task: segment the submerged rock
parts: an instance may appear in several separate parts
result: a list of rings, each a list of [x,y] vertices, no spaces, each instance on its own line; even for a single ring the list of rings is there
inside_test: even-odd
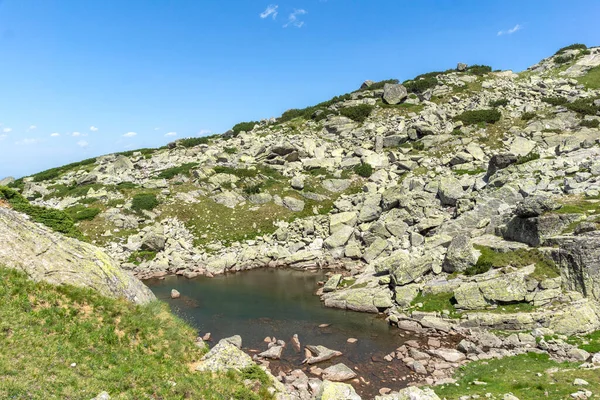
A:
[[[304,363],[313,364],[320,362],[326,361],[335,357],[343,355],[338,351],[330,349],[324,346],[318,345],[317,346],[311,345],[307,345],[306,348],[315,356],[307,357],[304,361]]]

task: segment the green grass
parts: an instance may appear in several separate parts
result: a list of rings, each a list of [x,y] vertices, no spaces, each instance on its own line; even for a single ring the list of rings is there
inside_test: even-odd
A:
[[[57,286],[29,281],[24,274],[0,267],[0,348],[0,399],[89,399],[106,390],[114,399],[253,399],[269,399],[265,384],[258,394],[243,386],[245,377],[265,383],[266,376],[254,368],[250,371],[217,375],[193,372],[193,366],[205,352],[193,344],[197,333],[182,321],[171,314],[167,305],[157,302],[144,306],[137,306],[125,301],[106,298],[90,290],[64,286]]]
[[[569,363],[558,363],[550,359],[548,355],[544,354],[527,353],[522,355],[495,360],[481,361],[470,363],[460,368],[455,375],[458,385],[452,384],[433,388],[442,399],[454,400],[466,395],[478,395],[482,398],[486,398],[486,393],[490,393],[496,398],[500,398],[507,393],[512,393],[521,400],[558,399],[569,399],[571,393],[576,392],[579,388],[573,385],[574,378],[582,378],[591,384],[585,388],[597,394],[600,389],[600,382],[597,370],[583,370],[577,369],[577,364]],[[484,382],[488,385],[472,385],[474,381]],[[552,368],[557,368],[556,372],[550,372]]]
[[[520,249],[503,253],[495,251],[489,247],[478,245],[473,246],[482,253],[481,254],[475,266],[464,274],[473,275],[486,272],[492,268],[502,268],[510,265],[516,268],[520,268],[535,264],[535,271],[531,276],[539,281],[548,278],[554,278],[560,276],[558,269],[553,261],[536,249]]]
[[[530,153],[524,156],[519,156],[516,162],[517,166],[518,165],[524,164],[531,161],[538,160],[540,157],[539,153],[535,152],[530,152]]]
[[[354,168],[354,172],[358,175],[362,177],[367,178],[371,176],[373,174],[374,170],[372,166],[370,164],[366,163],[360,163],[362,164],[358,165]]]
[[[187,163],[180,166],[174,167],[161,171],[156,177],[166,179],[171,179],[178,175],[190,176],[191,172],[191,169],[195,168],[199,163]]]
[[[460,318],[460,314],[455,307],[456,302],[454,298],[454,294],[452,292],[435,294],[423,294],[421,291],[417,296],[410,304],[414,307],[421,302],[422,307],[417,308],[417,310],[427,312],[441,312],[445,310],[449,311],[449,316],[453,318]]]
[[[33,221],[40,223],[50,228],[55,231],[81,240],[85,240],[85,238],[79,229],[75,226],[72,218],[65,212],[61,210],[42,207],[33,205],[26,199],[14,190],[6,187],[0,186],[0,201],[4,201],[10,205],[16,211],[21,212],[31,217]]]
[[[592,120],[583,120],[580,122],[580,126],[582,127],[593,128],[598,128],[600,125],[600,121],[596,119]]]
[[[468,175],[472,176],[474,175],[478,175],[482,173],[486,172],[486,170],[481,168],[478,168],[474,170],[459,169],[453,170],[454,173],[461,176],[464,175]]]
[[[131,209],[140,214],[143,210],[150,211],[157,207],[159,203],[157,199],[155,194],[151,193],[141,193],[133,196],[132,202]]]
[[[589,199],[584,197],[576,196],[571,197],[564,197],[559,200],[562,205],[559,209],[552,211],[552,213],[565,214],[595,214],[600,212],[600,201],[597,199]]]
[[[596,353],[600,352],[600,330],[599,330],[586,335],[579,337],[570,337],[567,342],[578,346],[578,347],[591,353]]]
[[[556,97],[546,97],[542,98],[542,101],[548,104],[555,106],[560,106],[565,104],[569,101],[564,97],[560,96]]]
[[[461,121],[466,125],[471,125],[475,124],[486,123],[493,124],[500,120],[502,115],[499,111],[495,109],[489,110],[477,110],[467,111],[455,117],[455,120]]]
[[[521,114],[521,120],[526,121],[527,121],[531,120],[537,116],[537,114],[533,112],[525,112]]]
[[[340,109],[340,114],[346,117],[351,119],[356,122],[362,123],[366,120],[373,110],[375,106],[366,104],[361,104],[361,105],[350,107]]]
[[[102,211],[98,208],[94,207],[87,207],[83,205],[76,205],[65,210],[71,217],[75,222],[86,220],[92,220]]]
[[[499,107],[508,105],[508,99],[504,98],[500,98],[502,99],[495,100],[490,102],[489,105],[492,107]]]
[[[154,259],[156,257],[157,253],[154,251],[149,251],[142,250],[138,251],[132,252],[127,261],[127,262],[132,263],[136,265],[140,265],[142,262],[146,261],[150,261]]]
[[[577,78],[579,82],[589,89],[600,89],[600,66],[590,69],[583,77]]]

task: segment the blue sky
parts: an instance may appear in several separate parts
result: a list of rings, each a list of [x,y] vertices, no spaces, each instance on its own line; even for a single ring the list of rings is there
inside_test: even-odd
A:
[[[130,149],[161,146],[177,138],[224,132],[237,122],[279,116],[285,109],[304,107],[356,89],[366,79],[378,80],[390,78],[409,79],[420,73],[454,67],[457,62],[488,64],[497,69],[523,70],[563,46],[576,42],[600,46],[600,1],[452,0],[239,0],[155,0],[0,0],[0,176],[20,176],[93,156]]]

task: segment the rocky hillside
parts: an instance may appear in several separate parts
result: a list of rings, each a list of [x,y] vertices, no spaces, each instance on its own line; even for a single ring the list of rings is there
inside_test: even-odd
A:
[[[364,82],[360,89],[304,109],[289,110],[277,119],[242,123],[222,135],[181,140],[159,149],[144,149],[86,160],[17,180],[2,179],[36,206],[62,211],[80,233],[140,278],[177,274],[189,277],[220,274],[265,266],[302,268],[339,267],[343,273],[333,275],[320,291],[325,306],[368,312],[385,312],[390,323],[410,331],[482,328],[533,333],[525,337],[511,336],[496,347],[536,344],[539,349],[567,357],[560,344],[567,335],[586,334],[600,329],[600,109],[600,49],[574,44],[520,73],[459,64],[456,69],[423,74],[408,81]],[[66,260],[76,254],[42,245],[30,244],[36,255],[50,249]],[[0,223],[13,229],[14,213],[0,209]],[[23,242],[36,228],[23,220]],[[577,352],[577,357],[583,362],[592,355]],[[464,350],[472,360],[480,353]],[[425,371],[436,376],[432,364]]]

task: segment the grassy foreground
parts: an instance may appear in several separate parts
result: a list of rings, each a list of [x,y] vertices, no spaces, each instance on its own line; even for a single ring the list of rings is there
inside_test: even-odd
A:
[[[202,374],[192,371],[191,366],[205,353],[194,344],[195,331],[173,315],[165,304],[157,302],[144,306],[136,306],[125,301],[106,298],[90,290],[64,286],[59,287],[30,281],[22,273],[0,267],[0,376],[0,399],[90,399],[105,390],[115,399],[264,399],[269,397],[265,390],[255,394],[242,383],[244,378],[262,379],[263,370],[221,375]]]
[[[473,362],[461,368],[456,375],[459,384],[438,387],[434,389],[440,398],[457,399],[466,395],[478,395],[483,399],[488,392],[496,398],[500,398],[507,393],[511,393],[521,400],[557,399],[571,399],[570,395],[583,388],[596,394],[600,393],[600,370],[583,370],[578,368],[578,364],[570,363],[558,363],[550,360],[548,355],[542,354],[529,353],[527,354],[496,360]],[[572,384],[576,378],[585,379],[590,385],[582,387]],[[484,383],[486,384],[474,384],[474,382]]]

